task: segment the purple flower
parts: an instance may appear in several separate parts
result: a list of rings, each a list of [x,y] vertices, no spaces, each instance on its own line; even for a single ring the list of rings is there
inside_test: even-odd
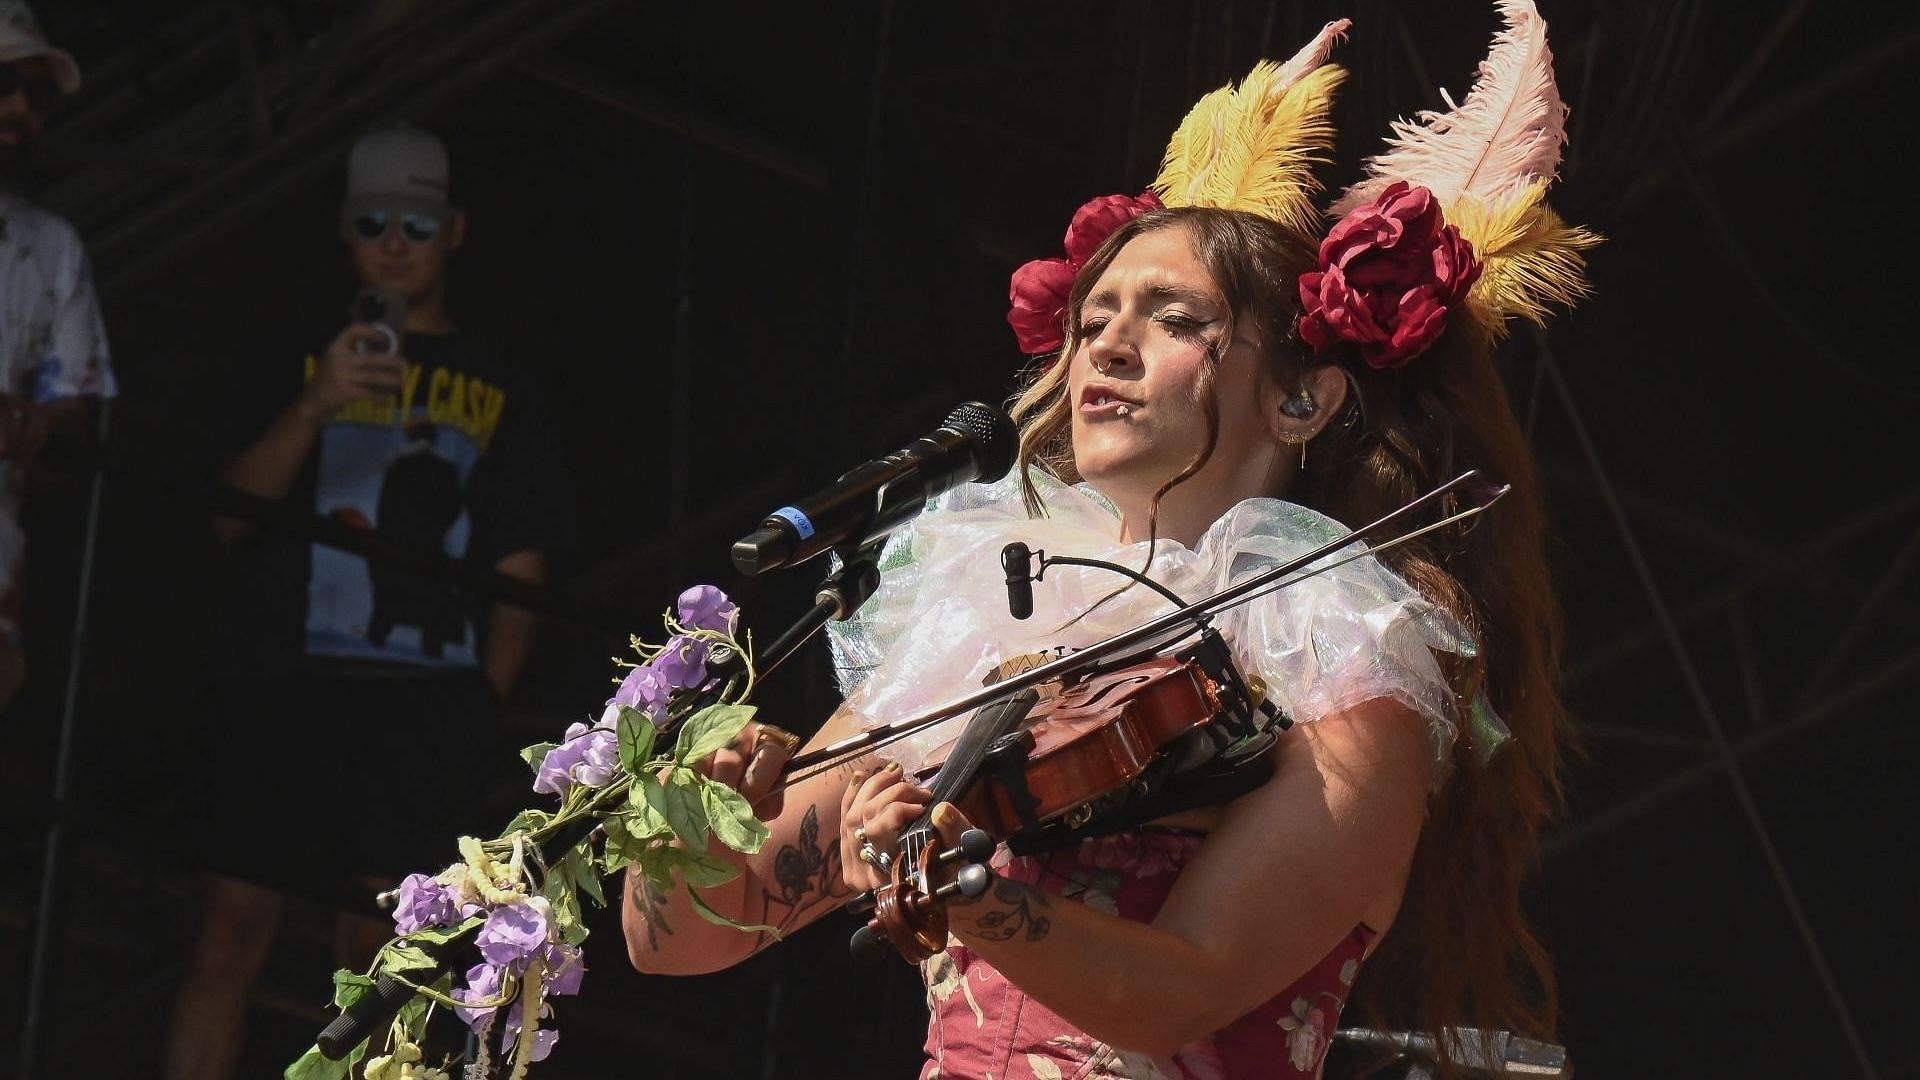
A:
[[[709,585],[698,585],[685,590],[678,599],[677,606],[678,622],[688,627],[729,633],[737,608],[719,588]]]
[[[547,973],[543,976],[545,992],[555,996],[567,996],[577,994],[586,969],[581,949],[559,942],[547,944],[541,956]]]
[[[453,899],[449,891],[428,875],[416,873],[407,876],[398,888],[398,901],[392,917],[398,934],[404,936],[425,928],[447,926],[453,922],[455,912]]]
[[[502,969],[491,964],[483,963],[469,969],[466,976],[467,988],[454,988],[449,996],[461,1001],[487,1001],[499,998],[502,978]],[[476,1034],[480,1031],[497,1010],[498,1006],[477,1009],[456,1007],[455,1012]]]
[[[686,689],[696,687],[705,680],[707,644],[685,636],[676,636],[669,640],[664,648],[644,666],[652,670],[658,679],[672,689]]]
[[[558,1030],[550,1027],[545,1027],[535,1030],[528,1061],[538,1062],[545,1059],[550,1053],[559,1036]],[[517,1042],[524,1015],[524,998],[516,1000],[510,1011],[503,1035],[502,1047],[509,1047]],[[551,1017],[551,1010],[543,1003],[538,1015],[543,1019]]]
[[[642,665],[629,672],[611,700],[609,704],[622,705],[645,712],[657,723],[665,717],[667,701],[672,688],[650,665]]]
[[[548,916],[542,900],[536,898],[497,907],[489,913],[476,938],[476,943],[485,961],[516,972],[524,968],[525,959],[546,946],[548,933]]]
[[[591,787],[606,785],[619,765],[617,734],[599,725],[591,729],[583,723],[574,723],[568,727],[564,742],[549,751],[542,762],[533,785],[534,791],[564,796],[576,782]]]
[[[559,1037],[559,1033],[556,1029],[548,1027],[537,1030],[534,1034],[528,1060],[532,1062],[542,1061],[548,1056]],[[513,1038],[517,1041],[519,1027],[516,1025],[509,1029],[513,1034]]]
[[[544,1019],[553,1014],[543,999],[547,996],[577,993],[584,966],[579,950],[563,945],[557,944],[548,948],[543,958],[548,965],[559,961],[559,975],[548,974],[542,988],[539,1016]],[[466,975],[467,988],[453,988],[450,996],[461,1001],[487,1001],[499,998],[506,969],[493,964],[483,963],[470,968]],[[516,995],[501,1031],[501,1047],[510,1047],[517,1042],[524,1017],[525,995]],[[455,1007],[455,1014],[477,1035],[498,1012],[499,1005],[486,1008]],[[539,1061],[547,1057],[558,1038],[557,1029],[543,1028],[534,1033],[530,1060]]]

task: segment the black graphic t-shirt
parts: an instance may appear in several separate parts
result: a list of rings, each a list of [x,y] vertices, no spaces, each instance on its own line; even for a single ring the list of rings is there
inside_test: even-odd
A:
[[[508,554],[529,549],[548,550],[571,539],[571,502],[555,441],[534,390],[497,356],[464,336],[406,334],[400,350],[409,362],[398,394],[345,405],[324,427],[289,498],[320,515],[356,528],[374,529],[401,546],[489,567]],[[248,625],[235,647],[246,652],[296,653],[319,661],[370,661],[436,667],[477,668],[489,601],[462,597],[440,580],[425,580],[409,569],[282,533],[266,537],[236,565],[237,622]],[[252,422],[236,425],[226,449],[231,454],[254,442],[287,407],[317,367],[319,349],[262,371],[249,401],[234,403]]]

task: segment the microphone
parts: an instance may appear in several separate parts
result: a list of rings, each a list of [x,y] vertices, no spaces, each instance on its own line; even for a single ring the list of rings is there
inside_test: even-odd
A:
[[[805,561],[825,551],[844,545],[862,546],[883,537],[920,511],[928,499],[969,481],[990,482],[1003,478],[1012,466],[1018,441],[1017,430],[1004,411],[979,402],[967,402],[954,409],[935,431],[886,456],[863,464],[842,475],[835,483],[798,503],[780,507],[765,518],[757,530],[733,544],[731,555],[736,569],[749,576]]]
[[[1031,568],[1032,551],[1022,542],[1012,542],[1003,548],[1002,557],[1009,611],[1012,617],[1019,620],[1024,620],[1030,617],[1033,611],[1033,598]]]

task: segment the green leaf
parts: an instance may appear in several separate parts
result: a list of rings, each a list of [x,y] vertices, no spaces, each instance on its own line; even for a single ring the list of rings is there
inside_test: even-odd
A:
[[[526,809],[516,814],[498,836],[503,839],[517,832],[532,833],[544,828],[551,822],[553,815],[544,811],[533,809]]]
[[[672,872],[679,849],[662,847],[648,851],[646,857],[634,860],[654,887],[662,892],[671,892],[677,887]]]
[[[350,1007],[358,1000],[373,986],[374,980],[365,976],[347,969],[339,969],[333,973],[333,1003],[335,1007],[344,1010]]]
[[[666,849],[671,865],[679,870],[682,879],[688,886],[711,887],[731,881],[740,876],[741,870],[732,864],[709,854],[691,852],[683,849]]]
[[[782,934],[777,927],[765,924],[745,924],[737,922],[713,909],[694,891],[688,890],[688,895],[696,911],[703,919],[714,924],[732,927],[741,931],[766,933],[778,941]]]
[[[624,826],[628,834],[640,840],[672,835],[674,831],[672,823],[665,813],[666,799],[661,783],[651,772],[635,773],[635,781],[629,792],[629,811],[617,818]]]
[[[731,704],[717,704],[703,709],[689,717],[680,729],[675,746],[674,759],[681,765],[697,763],[732,741],[757,711],[754,706]]]
[[[541,742],[523,748],[520,755],[536,775],[539,771],[548,752],[556,748],[560,744],[552,742]]]
[[[646,804],[668,822],[674,834],[689,851],[704,852],[708,846],[708,822],[699,791],[701,777],[696,772],[675,766],[669,770],[667,781],[661,785],[643,787]]]
[[[438,966],[436,960],[420,947],[401,941],[389,943],[381,955],[379,969],[381,973],[403,976],[419,971],[430,971]]]
[[[770,834],[768,826],[757,818],[750,803],[737,791],[721,783],[709,781],[700,786],[703,808],[714,836],[732,850],[750,854],[758,852]]]
[[[336,1061],[325,1056],[316,1044],[287,1068],[283,1075],[285,1080],[345,1080],[351,1067],[347,1060]],[[364,1040],[359,1049],[364,1050],[367,1044]]]
[[[590,858],[576,854],[568,857],[564,864],[576,885],[579,892],[589,898],[598,906],[604,908],[606,903],[599,873]]]
[[[646,713],[621,705],[616,725],[620,759],[623,766],[629,773],[637,775],[644,771],[645,766],[650,759],[657,730]]]
[[[634,861],[625,850],[630,840],[628,830],[621,817],[609,817],[602,824],[605,834],[604,853],[598,864],[609,874],[617,873]]]
[[[574,884],[563,864],[547,874],[542,884],[542,894],[548,900],[554,923],[568,943],[576,944],[586,936],[585,929],[581,923],[579,906]]]
[[[484,917],[473,916],[451,927],[443,928],[424,928],[407,935],[403,940],[410,943],[444,944],[476,930],[484,923]]]

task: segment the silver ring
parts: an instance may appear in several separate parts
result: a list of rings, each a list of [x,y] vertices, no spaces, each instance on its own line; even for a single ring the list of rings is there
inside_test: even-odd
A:
[[[878,851],[871,843],[863,841],[859,851],[859,858],[883,874],[890,874],[891,864],[891,857]]]

